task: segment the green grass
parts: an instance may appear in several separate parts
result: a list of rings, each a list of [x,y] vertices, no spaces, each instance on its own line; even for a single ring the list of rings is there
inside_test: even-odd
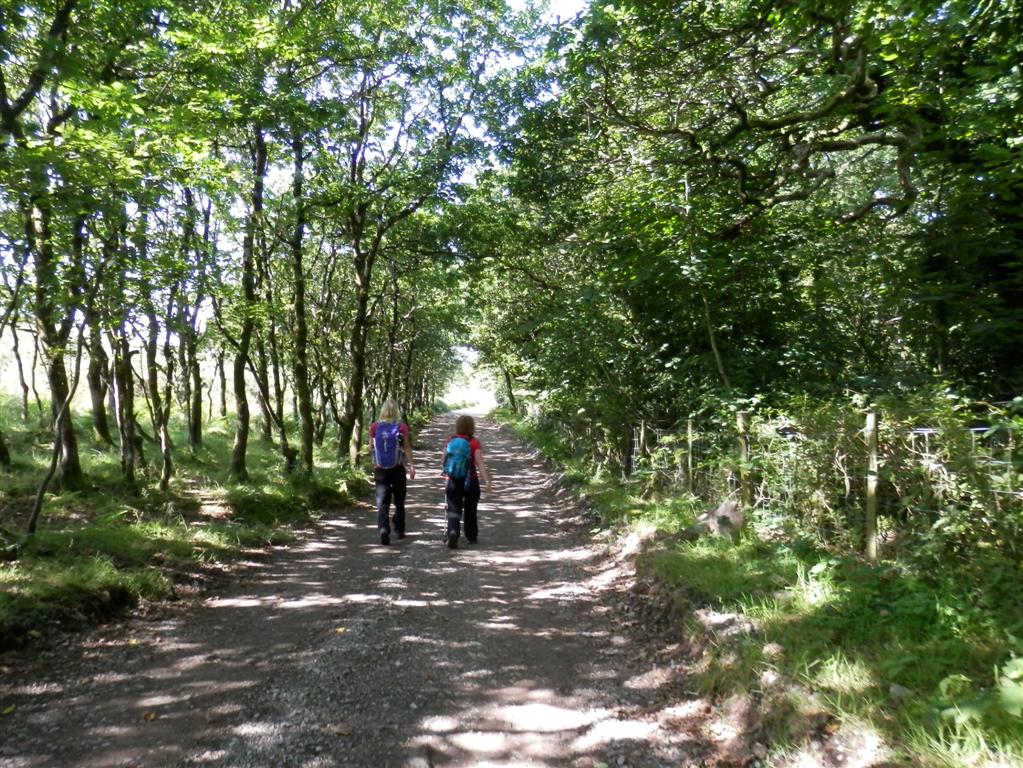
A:
[[[177,424],[173,434],[175,470],[168,493],[158,491],[157,448],[148,444],[144,450],[150,465],[138,472],[138,488],[130,493],[121,479],[118,451],[92,442],[87,419],[76,420],[87,489],[78,492],[48,493],[38,531],[13,560],[0,561],[0,647],[20,645],[59,627],[79,625],[113,617],[143,599],[157,599],[172,594],[175,580],[211,563],[229,563],[251,549],[287,542],[324,511],[349,508],[356,497],[365,494],[371,486],[364,472],[339,470],[330,440],[317,450],[315,479],[284,473],[278,450],[252,434],[247,459],[250,481],[242,484],[231,481],[227,471],[233,436],[233,423],[218,419],[204,426],[204,444],[193,453],[188,450],[182,425]],[[33,497],[49,461],[50,434],[33,423],[24,424],[14,401],[0,399],[0,421],[14,460],[12,468],[0,472],[0,544],[20,544]]]
[[[895,762],[924,766],[1023,766],[1023,574],[1017,565],[978,553],[968,562],[936,564],[909,560],[870,565],[853,558],[842,558],[813,541],[780,539],[748,530],[736,545],[725,539],[703,538],[691,544],[669,536],[690,524],[704,505],[687,498],[656,498],[641,477],[630,484],[588,476],[586,464],[559,445],[557,434],[522,423],[506,414],[502,417],[546,455],[564,462],[580,493],[594,500],[604,524],[621,532],[657,530],[666,534],[640,557],[637,566],[640,576],[658,580],[682,617],[702,608],[747,616],[756,624],[754,632],[725,640],[713,636],[692,617],[685,624],[694,646],[705,650],[691,682],[705,694],[715,696],[756,693],[765,706],[766,739],[773,745],[767,765],[778,764],[815,736],[813,723],[829,722],[862,734],[874,734],[889,747]]]
[[[825,551],[783,543],[765,544],[748,535],[736,546],[719,539],[685,543],[647,553],[638,565],[641,571],[658,576],[685,609],[707,606],[753,618],[758,630],[710,654],[696,682],[707,693],[723,695],[761,689],[765,669],[795,683],[838,722],[857,722],[873,729],[889,743],[926,765],[984,765],[982,756],[996,745],[1000,755],[1023,765],[1023,719],[1006,710],[996,679],[1023,650],[1011,642],[1013,622],[1018,620],[1018,602],[1002,604],[997,612],[968,610],[962,594],[955,593],[955,579],[917,573],[893,563],[872,567],[852,559],[835,559]],[[777,718],[775,736],[783,740],[800,731],[792,721],[805,715],[798,706],[784,703],[792,717]],[[1023,670],[1016,670],[1017,681],[1023,682]]]

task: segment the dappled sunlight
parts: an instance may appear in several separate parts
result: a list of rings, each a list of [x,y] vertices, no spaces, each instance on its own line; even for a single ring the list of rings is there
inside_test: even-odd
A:
[[[560,584],[528,593],[527,597],[531,599],[542,600],[562,600],[575,597],[584,596],[589,597],[589,591],[585,586],[576,583]]]
[[[878,683],[875,672],[865,663],[840,655],[826,658],[815,668],[810,676],[810,682],[814,689],[821,689],[828,690],[838,693],[861,694],[875,687]]]
[[[644,741],[656,733],[661,726],[655,722],[620,719],[611,708],[590,705],[587,701],[591,693],[582,692],[569,696],[544,688],[514,686],[492,691],[490,696],[495,702],[463,716],[433,716],[424,718],[420,724],[421,735],[415,742],[420,745],[428,745],[451,758],[472,756],[472,765],[515,765],[528,756],[532,765],[562,765],[564,760],[574,755],[597,754],[613,743]]]
[[[268,606],[286,609],[303,609],[321,607],[339,604],[341,600],[324,595],[309,595],[295,600],[281,600],[273,596],[258,598],[251,597],[221,600],[217,603],[219,607],[228,608],[256,608]]]
[[[573,751],[589,751],[600,748],[617,741],[641,741],[651,738],[659,727],[656,723],[634,720],[628,720],[624,721],[612,718],[607,718],[598,722],[584,735],[575,740],[572,744]]]
[[[574,708],[559,707],[544,703],[528,703],[495,708],[484,714],[506,725],[508,730],[519,732],[550,732],[575,730],[592,725],[595,720],[606,715],[606,712],[590,711],[581,711]]]
[[[618,664],[629,640],[606,625],[601,613],[598,578],[607,568],[591,550],[558,533],[557,513],[549,506],[542,464],[531,467],[512,449],[487,452],[495,487],[480,503],[480,543],[449,550],[442,542],[444,527],[443,485],[436,475],[410,481],[405,538],[381,546],[370,504],[322,521],[315,533],[274,559],[255,560],[232,588],[203,602],[201,624],[190,615],[133,626],[130,642],[106,639],[89,647],[88,669],[78,674],[54,669],[52,682],[17,690],[17,704],[55,724],[60,701],[97,691],[97,706],[76,727],[96,759],[81,768],[140,762],[136,743],[161,743],[161,762],[224,765],[234,748],[216,743],[193,744],[193,739],[211,731],[250,744],[285,745],[301,737],[322,741],[322,728],[335,729],[327,752],[294,765],[362,764],[352,747],[373,738],[398,736],[393,748],[431,757],[437,765],[554,766],[599,762],[608,746],[640,743],[661,727],[655,719],[632,720],[618,698],[622,691],[652,689],[665,682],[655,675],[622,680]],[[333,685],[321,711],[293,713],[293,708],[310,706],[306,698],[279,698],[297,675],[312,685]],[[23,763],[33,768],[60,763],[59,756],[39,754]],[[367,733],[353,732],[359,720],[382,724]],[[378,664],[383,676],[364,679],[359,671]],[[490,426],[482,437],[485,447],[499,444]],[[441,440],[444,430],[426,431],[422,441]],[[403,694],[389,693],[390,681],[401,681]]]
[[[377,594],[357,593],[345,595],[342,602],[358,604],[370,604],[378,602],[381,600],[381,596]]]
[[[630,678],[623,682],[623,687],[633,690],[653,690],[671,682],[674,676],[673,672],[670,668],[656,667],[642,674]]]
[[[24,685],[14,685],[7,689],[11,694],[21,696],[37,696],[50,695],[59,696],[66,692],[66,686],[60,683],[54,682],[48,682],[46,683],[35,683]]]
[[[143,697],[137,700],[137,704],[142,707],[151,708],[168,705],[174,703],[179,700],[180,697],[165,695],[156,695]]]
[[[250,722],[239,725],[232,730],[239,736],[259,736],[271,733],[275,730],[275,724],[264,722]]]

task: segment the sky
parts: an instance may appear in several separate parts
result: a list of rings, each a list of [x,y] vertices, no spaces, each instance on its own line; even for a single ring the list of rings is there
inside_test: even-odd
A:
[[[588,0],[548,0],[548,8],[545,17],[548,21],[553,22],[558,18],[564,20],[572,18],[588,4]],[[527,0],[509,0],[509,5],[513,8],[520,9],[526,5]],[[537,5],[542,4],[543,0],[536,0]]]
[[[583,0],[550,0],[547,16],[551,21],[560,16],[561,20],[572,18],[588,4]]]

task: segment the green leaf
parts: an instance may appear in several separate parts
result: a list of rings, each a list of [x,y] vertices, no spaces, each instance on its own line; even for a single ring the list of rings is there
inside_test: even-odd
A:
[[[1023,684],[1007,678],[1002,678],[999,685],[998,696],[998,701],[1000,705],[1006,712],[1015,717],[1023,717]]]
[[[982,722],[986,709],[980,700],[967,701],[942,710],[941,715],[942,719],[953,722],[957,725],[965,725],[972,722]]]

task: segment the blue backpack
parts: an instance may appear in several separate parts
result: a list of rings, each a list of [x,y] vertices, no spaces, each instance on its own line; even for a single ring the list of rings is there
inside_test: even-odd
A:
[[[468,480],[470,473],[472,451],[470,441],[461,436],[454,436],[448,441],[444,463],[444,472],[448,477],[456,480],[463,479]]]
[[[397,466],[401,459],[401,440],[400,423],[377,422],[373,443],[374,462],[376,466],[387,469]]]

